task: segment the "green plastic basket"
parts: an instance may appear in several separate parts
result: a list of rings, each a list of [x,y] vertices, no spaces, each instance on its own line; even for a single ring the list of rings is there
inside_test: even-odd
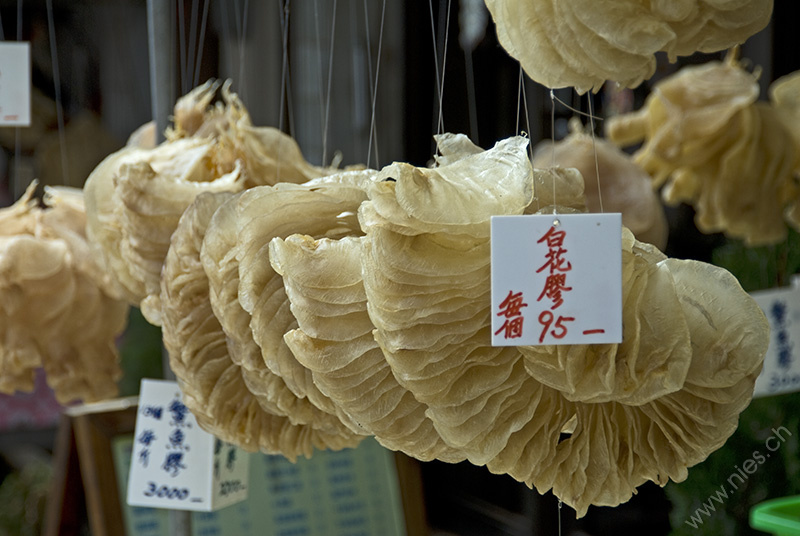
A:
[[[752,508],[750,512],[750,525],[753,528],[770,532],[776,536],[800,536],[800,496],[792,496],[783,498],[771,500],[761,503]]]

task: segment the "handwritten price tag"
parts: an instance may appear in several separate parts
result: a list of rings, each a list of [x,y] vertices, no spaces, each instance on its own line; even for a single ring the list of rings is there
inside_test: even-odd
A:
[[[223,442],[199,428],[195,419],[181,400],[181,393],[175,381],[142,380],[128,487],[128,505],[182,510],[211,511],[247,499],[249,455],[236,447]]]
[[[569,214],[558,215],[494,216],[491,221],[492,346],[569,344],[618,343],[622,341],[621,311],[621,214]]]
[[[770,343],[764,359],[764,366],[755,384],[754,397],[760,397],[800,391],[800,322],[800,288],[797,281],[793,281],[793,286],[750,293],[765,314],[770,324]]]
[[[26,42],[0,42],[0,126],[29,126],[31,122],[31,71],[30,44]]]

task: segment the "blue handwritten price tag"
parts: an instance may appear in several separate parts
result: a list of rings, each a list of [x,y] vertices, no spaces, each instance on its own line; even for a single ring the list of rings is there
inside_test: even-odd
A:
[[[246,499],[249,456],[238,448],[223,442],[199,428],[194,417],[183,403],[180,391],[176,382],[155,380],[142,380],[128,487],[128,505],[182,510],[211,511]]]
[[[754,397],[760,397],[800,391],[800,288],[796,281],[792,281],[794,286],[755,292],[751,294],[767,317],[770,325],[770,343],[764,359],[764,366],[755,384]]]
[[[31,67],[30,44],[26,42],[0,42],[0,126],[29,126],[31,122]]]
[[[491,260],[492,346],[615,343],[622,341],[621,236],[621,214],[560,214],[552,215],[497,216],[491,218]]]

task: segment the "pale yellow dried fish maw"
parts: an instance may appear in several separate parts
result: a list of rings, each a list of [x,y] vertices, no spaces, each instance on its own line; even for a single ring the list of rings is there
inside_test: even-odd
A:
[[[238,292],[240,284],[237,237],[238,233],[238,204],[245,192],[241,192],[224,203],[216,210],[205,234],[200,258],[208,281],[210,305],[226,336],[230,359],[241,368],[241,374],[245,385],[265,411],[288,417],[293,424],[309,425],[333,435],[344,435],[349,433],[339,418],[332,414],[336,410],[329,404],[323,409],[319,400],[311,400],[290,390],[285,379],[271,371],[265,362],[260,348],[251,329],[252,316],[243,309],[238,299]],[[272,302],[280,304],[285,301],[282,282],[278,279],[268,292],[277,299]],[[293,321],[287,304],[283,313],[284,323]]]
[[[634,157],[653,177],[655,186],[664,185],[661,196],[669,203],[686,202],[695,206],[697,227],[704,232],[724,232],[732,237],[743,239],[747,245],[761,245],[779,242],[786,237],[786,220],[793,225],[800,192],[795,176],[800,166],[800,152],[792,119],[799,116],[793,104],[791,79],[787,80],[786,91],[779,85],[776,100],[771,104],[755,102],[758,90],[755,76],[743,70],[732,53],[724,63],[715,62],[699,67],[683,68],[680,73],[659,83],[649,97],[644,109],[633,114],[610,119],[608,134],[613,141],[625,144],[645,141]]]
[[[636,406],[678,390],[683,386],[692,356],[689,328],[683,317],[671,272],[640,253],[639,248],[632,244],[632,249],[623,249],[623,341],[619,344],[542,346],[527,346],[519,348],[525,358],[526,370],[539,381],[562,392],[568,400],[589,403],[615,401]]]
[[[608,80],[633,88],[652,76],[656,68],[655,54],[660,51],[667,52],[670,60],[697,52],[717,52],[741,43],[767,25],[772,11],[772,0],[756,0],[723,2],[694,0],[640,2],[636,0],[611,0],[600,2],[588,0],[485,0],[496,24],[498,39],[507,52],[518,61],[532,79],[550,88],[575,87],[578,92],[596,91]]]
[[[488,217],[493,214],[521,212],[531,201],[533,194],[530,165],[526,151],[528,140],[521,137],[512,137],[497,143],[492,149],[457,160],[450,164],[431,169],[419,168],[403,163],[395,163],[382,169],[369,189],[370,205],[375,211],[377,220],[391,222],[395,231],[405,233],[437,232],[450,229],[463,234],[488,234]]]
[[[347,237],[337,240],[324,239],[315,240],[307,236],[292,235],[285,240],[277,238],[270,243],[270,262],[282,276],[299,328],[286,333],[285,340],[300,363],[312,371],[314,383],[342,409],[387,448],[401,451],[422,460],[440,459],[453,462],[464,459],[446,446],[425,415],[426,406],[418,402],[411,393],[398,384],[371,333],[372,325],[369,319],[361,274],[361,238]],[[320,322],[316,314],[321,310],[320,303],[326,304],[325,314],[337,319],[337,323]],[[313,299],[315,306],[305,311],[310,301],[309,295],[319,296],[320,289],[325,289],[324,301]]]
[[[773,8],[773,0],[697,0],[698,11],[691,16],[671,21],[670,25],[678,38],[667,47],[663,49],[672,61],[678,56],[686,56],[698,52],[717,52],[745,42],[748,38],[763,29],[769,22]]]
[[[330,413],[338,412],[334,404],[315,387],[309,371],[299,364],[283,340],[283,335],[298,325],[290,310],[281,278],[264,259],[268,257],[269,243],[273,238],[287,236],[295,232],[306,233],[316,237],[361,234],[355,215],[358,205],[367,197],[362,189],[334,181],[329,184],[317,184],[312,187],[288,184],[252,189],[243,194],[237,205],[237,233],[239,248],[237,255],[239,266],[239,303],[252,317],[250,324],[254,339],[261,349],[263,360],[269,370],[283,378],[289,388],[300,398],[308,398],[314,405]],[[353,173],[375,173],[367,171]]]
[[[205,430],[249,450],[260,449],[265,452],[282,454],[293,461],[300,455],[310,457],[314,449],[354,447],[358,439],[338,434],[331,434],[305,426],[295,425],[288,418],[265,411],[244,383],[240,367],[231,360],[225,334],[211,307],[208,280],[199,257],[204,237],[213,214],[231,193],[201,194],[185,213],[175,232],[165,263],[162,283],[163,325],[164,343],[170,354],[170,364],[181,384],[185,402]]]
[[[14,206],[0,211],[0,221],[4,222],[2,234],[14,233],[0,237],[0,371],[0,387],[5,392],[33,389],[33,371],[42,366],[59,402],[65,403],[77,400],[91,402],[115,396],[121,372],[114,339],[124,330],[127,319],[127,305],[104,294],[100,268],[90,261],[84,228],[85,216],[81,191],[66,189],[49,191],[46,200],[51,206],[41,209],[33,199],[34,183]]]
[[[729,387],[746,377],[751,378],[760,372],[763,356],[768,340],[769,329],[761,309],[742,289],[735,277],[725,270],[709,264],[689,260],[667,259],[662,262],[673,275],[677,292],[691,331],[692,343],[697,346],[696,355],[690,366],[686,382],[705,387]]]
[[[555,163],[566,168],[577,168],[585,181],[586,208],[590,212],[601,212],[601,203],[604,212],[621,212],[623,225],[632,231],[638,240],[654,244],[662,250],[666,247],[668,228],[665,214],[658,197],[651,186],[651,177],[628,156],[606,140],[593,138],[588,134],[581,132],[580,121],[571,123],[572,131],[566,138],[554,144],[550,142],[538,145],[534,153],[533,168],[545,168]]]

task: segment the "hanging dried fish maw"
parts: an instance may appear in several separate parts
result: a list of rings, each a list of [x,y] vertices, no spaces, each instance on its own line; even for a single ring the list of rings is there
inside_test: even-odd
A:
[[[284,338],[298,361],[312,371],[314,383],[361,426],[387,448],[400,451],[425,461],[437,459],[453,462],[464,459],[443,442],[425,414],[427,407],[416,400],[412,394],[398,384],[371,333],[373,328],[367,312],[366,296],[361,275],[361,237],[347,237],[337,240],[325,239],[315,240],[308,236],[292,235],[285,240],[273,239],[270,244],[270,260],[274,269],[281,275],[299,328],[288,332]]]
[[[113,397],[117,392],[117,381],[121,375],[115,339],[124,329],[127,319],[127,305],[106,295],[101,269],[87,257],[88,246],[83,227],[85,218],[81,191],[62,188],[48,190],[43,209],[32,198],[35,185],[31,185],[24,196],[13,206],[0,211],[0,304],[0,391],[32,390],[34,369],[43,367],[49,384],[61,403],[79,400],[90,402]]]
[[[608,0],[601,2],[586,0],[485,0],[496,24],[498,39],[507,52],[518,61],[532,79],[550,88],[574,87],[581,93],[598,90],[608,79],[627,87],[635,87],[652,76],[656,68],[655,54],[660,51],[666,52],[671,60],[698,52],[717,52],[741,43],[767,25],[772,12],[773,0],[740,0],[718,1],[690,0],[683,2],[654,1],[648,4],[633,0]]]
[[[601,212],[601,199],[604,212],[621,212],[623,225],[632,231],[638,240],[650,243],[663,250],[666,246],[668,229],[665,213],[658,197],[651,186],[651,177],[626,154],[604,139],[592,139],[591,135],[584,132],[579,120],[573,119],[570,123],[571,133],[564,139],[556,143],[548,142],[539,144],[535,149],[533,162],[534,168],[547,168],[554,162],[565,168],[577,168],[585,180],[586,209],[590,212]]]
[[[361,234],[355,215],[358,205],[367,197],[362,189],[346,184],[334,178],[330,184],[317,182],[315,186],[283,184],[249,190],[243,194],[237,206],[239,251],[237,255],[239,266],[239,303],[252,317],[250,324],[254,340],[259,344],[266,368],[284,379],[288,387],[300,398],[307,398],[317,407],[330,413],[336,413],[352,428],[357,429],[358,425],[350,421],[314,384],[309,370],[299,364],[283,340],[284,334],[298,326],[291,312],[281,278],[264,259],[268,257],[270,240],[297,232],[319,237],[329,236],[333,238]],[[345,173],[371,176],[372,171]]]
[[[246,388],[253,394],[264,411],[278,415],[286,416],[293,424],[308,425],[331,435],[353,436],[339,417],[334,414],[335,408],[318,400],[298,395],[290,389],[285,379],[268,368],[251,327],[252,319],[250,314],[242,308],[238,298],[239,285],[238,204],[246,192],[241,192],[221,205],[214,214],[203,239],[200,258],[208,281],[211,308],[227,338],[227,345],[231,360],[239,367]],[[282,303],[286,300],[279,277],[274,289],[280,292],[272,303]],[[276,321],[291,322],[292,318],[287,305],[279,317],[272,317]]]
[[[279,181],[299,182],[329,174],[332,170],[314,167],[306,163],[295,141],[276,129],[253,126],[248,113],[238,96],[230,91],[228,83],[222,87],[222,102],[210,105],[219,85],[211,83],[196,89],[178,101],[175,108],[175,127],[167,132],[167,141],[151,149],[126,148],[106,158],[92,173],[86,183],[88,223],[91,240],[96,243],[95,252],[109,270],[118,287],[118,293],[134,305],[140,306],[146,318],[157,326],[160,322],[159,276],[170,238],[182,213],[200,192],[239,191],[256,185],[273,184]]]
[[[788,95],[778,86],[777,100],[769,104],[755,101],[758,94],[757,77],[743,70],[732,53],[724,63],[715,62],[699,67],[684,68],[676,75],[660,82],[648,98],[644,108],[638,112],[610,119],[608,131],[611,140],[622,145],[645,141],[633,158],[654,177],[654,187],[664,185],[661,196],[669,203],[686,202],[695,206],[697,227],[704,232],[723,232],[752,246],[779,242],[786,237],[786,221],[795,226],[794,211],[800,197],[796,176],[800,168],[800,152],[792,119],[798,117],[797,100]]]
[[[351,435],[332,434],[304,425],[293,424],[289,418],[266,411],[245,385],[240,366],[234,362],[228,352],[229,341],[213,312],[209,294],[209,283],[200,258],[203,241],[213,214],[232,195],[228,193],[201,194],[184,214],[173,236],[172,243],[165,262],[162,284],[163,324],[164,343],[169,352],[171,366],[180,382],[185,401],[203,428],[216,436],[248,449],[281,454],[292,460],[302,455],[310,458],[314,449],[339,449],[354,446],[358,441]]]

